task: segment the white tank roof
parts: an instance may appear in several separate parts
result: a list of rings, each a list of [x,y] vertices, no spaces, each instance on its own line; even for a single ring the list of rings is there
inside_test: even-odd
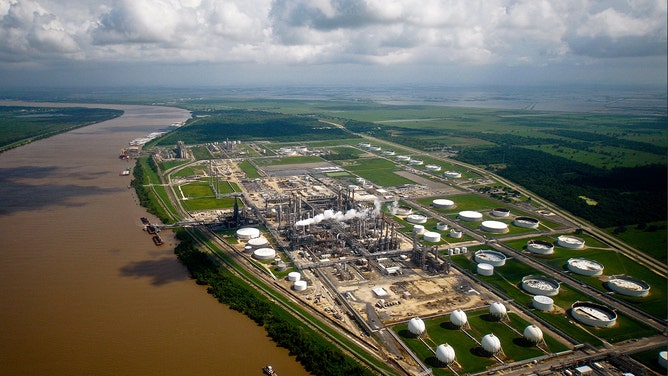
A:
[[[417,317],[410,319],[408,323],[408,328],[409,332],[415,335],[419,335],[423,333],[425,330],[425,324],[423,320]]]
[[[435,352],[437,359],[442,362],[446,364],[448,364],[452,363],[455,359],[455,352],[451,345],[446,344],[442,344],[437,347],[437,348]]]
[[[255,238],[260,236],[260,230],[256,228],[252,228],[248,227],[250,228],[242,228],[237,230],[236,233],[239,238],[246,239],[250,239]]]
[[[467,322],[467,316],[465,312],[460,309],[457,309],[451,313],[450,318],[451,323],[458,327],[460,327],[466,324]]]
[[[498,318],[504,317],[507,313],[507,310],[505,306],[500,302],[494,302],[490,307],[490,313],[493,317]]]
[[[476,221],[482,219],[482,214],[476,211],[461,211],[460,213],[459,211],[459,216],[462,220],[471,221]]]
[[[493,354],[498,353],[501,349],[501,344],[499,339],[493,334],[491,333],[484,336],[483,337],[481,341],[482,347],[484,350],[488,352]]]
[[[253,252],[253,258],[261,260],[265,260],[274,259],[276,255],[276,253],[274,249],[270,248],[260,248]]]
[[[265,238],[261,236],[258,237],[249,239],[247,243],[248,245],[253,246],[262,246],[268,244],[268,240]]]
[[[543,334],[542,330],[538,327],[532,324],[526,327],[523,332],[523,335],[525,339],[532,343],[538,343],[542,341],[543,339]]]

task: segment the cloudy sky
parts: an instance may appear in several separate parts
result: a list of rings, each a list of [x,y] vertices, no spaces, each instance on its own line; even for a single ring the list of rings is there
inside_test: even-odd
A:
[[[0,0],[0,87],[47,85],[52,86],[87,85],[206,85],[335,83],[342,84],[403,83],[478,84],[634,83],[666,85],[667,39],[667,0]]]

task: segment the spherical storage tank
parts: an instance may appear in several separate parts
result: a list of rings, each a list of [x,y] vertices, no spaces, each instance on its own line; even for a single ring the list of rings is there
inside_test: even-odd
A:
[[[260,230],[256,228],[252,228],[249,227],[245,228],[241,228],[236,231],[236,234],[237,238],[242,239],[249,239],[256,238],[260,236]]]
[[[454,201],[446,199],[436,199],[432,201],[432,205],[434,208],[449,209],[454,207],[455,205]]]
[[[540,221],[534,218],[528,217],[516,217],[513,222],[514,225],[518,227],[525,228],[538,228]]]
[[[410,223],[417,224],[423,224],[427,222],[427,218],[425,215],[419,214],[411,214],[406,217],[406,221]]]
[[[497,267],[505,265],[506,260],[506,256],[502,253],[496,251],[490,250],[477,250],[474,255],[474,259],[476,263],[486,263]]]
[[[429,242],[439,242],[441,241],[441,237],[440,233],[434,232],[425,232],[423,235],[423,237],[424,241]]]
[[[504,318],[507,314],[507,310],[504,304],[500,302],[496,302],[490,305],[490,315],[496,319],[500,319]]]
[[[603,305],[591,302],[583,302],[577,301],[571,305],[571,315],[578,321],[584,324],[596,327],[610,327],[615,325],[617,317],[615,311]]]
[[[548,312],[552,310],[553,308],[554,300],[549,297],[541,295],[537,295],[533,297],[532,302],[533,307],[541,311]]]
[[[410,319],[408,323],[408,329],[410,333],[416,336],[418,336],[425,332],[425,324],[423,320],[417,317],[413,317],[415,318]]]
[[[589,276],[595,276],[602,275],[604,268],[604,266],[598,262],[582,258],[572,258],[567,261],[567,267],[571,272],[582,275]]]
[[[576,237],[564,235],[558,237],[557,242],[558,245],[564,248],[573,249],[580,249],[584,248],[585,242],[584,240]]]
[[[439,361],[443,363],[448,364],[452,363],[455,359],[455,352],[453,348],[448,344],[440,344],[435,351],[436,357]]]
[[[480,229],[487,232],[499,234],[508,232],[508,225],[502,222],[498,221],[483,221],[480,226]]]
[[[522,280],[521,284],[523,289],[533,295],[553,296],[559,294],[559,283],[555,280],[542,276],[525,276]]]
[[[527,242],[527,250],[533,253],[538,254],[554,254],[554,245],[548,242],[540,240],[531,240]]]
[[[617,276],[613,275],[607,282],[609,288],[614,291],[622,295],[643,297],[649,295],[650,285],[645,282],[641,280],[626,276]]]
[[[295,282],[300,280],[301,278],[301,274],[298,272],[290,272],[288,275],[288,280],[292,282]]]
[[[252,257],[259,260],[271,260],[275,258],[276,257],[276,253],[274,249],[270,248],[261,248],[254,251]]]
[[[528,342],[536,344],[542,342],[543,340],[543,334],[542,330],[538,327],[532,324],[526,327],[523,332],[523,336]]]
[[[486,263],[479,263],[477,266],[477,274],[485,276],[489,276],[493,275],[494,271],[494,266]]]
[[[455,309],[450,315],[450,319],[451,323],[457,327],[461,327],[467,324],[467,322],[468,322],[466,313],[460,309]]]
[[[483,349],[489,353],[494,354],[498,353],[501,349],[501,344],[499,339],[493,334],[491,333],[484,336],[483,337],[481,341],[482,347]]]
[[[478,221],[482,219],[482,214],[478,212],[474,211],[460,211],[458,215],[461,220],[473,222],[471,221]]]

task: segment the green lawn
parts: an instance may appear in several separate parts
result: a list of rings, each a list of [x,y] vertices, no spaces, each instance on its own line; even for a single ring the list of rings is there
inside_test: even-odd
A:
[[[373,183],[382,187],[386,187],[407,184],[414,184],[414,182],[395,173],[398,169],[394,163],[381,158],[364,158],[350,161],[337,161],[343,168]]]

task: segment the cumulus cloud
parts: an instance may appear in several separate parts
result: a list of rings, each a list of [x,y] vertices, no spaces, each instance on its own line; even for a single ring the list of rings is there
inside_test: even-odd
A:
[[[541,64],[566,58],[605,58],[666,55],[666,0],[305,0],[0,0],[0,62],[47,62],[53,59],[63,60],[149,62],[245,62],[303,64],[334,64],[341,63],[389,65],[414,63],[483,65],[495,63],[508,65]]]

